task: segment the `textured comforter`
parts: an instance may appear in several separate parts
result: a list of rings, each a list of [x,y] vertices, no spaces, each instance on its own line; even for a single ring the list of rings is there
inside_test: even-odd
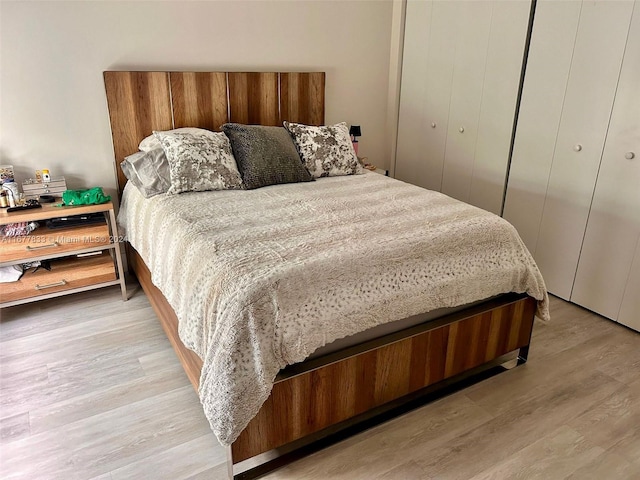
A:
[[[267,399],[278,371],[287,365],[302,361],[316,349],[331,341],[375,326],[439,308],[457,306],[507,292],[525,292],[539,301],[537,316],[548,319],[548,299],[541,273],[513,227],[500,217],[442,195],[372,173],[361,175],[320,179],[315,182],[273,186],[249,191],[220,191],[145,198],[130,184],[125,187],[119,219],[128,239],[150,268],[153,283],[162,291],[178,316],[181,341],[203,359],[199,394],[210,425],[222,444],[231,444]]]

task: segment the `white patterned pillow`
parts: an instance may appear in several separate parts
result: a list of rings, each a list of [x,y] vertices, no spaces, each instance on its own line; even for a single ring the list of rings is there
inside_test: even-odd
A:
[[[358,174],[364,173],[359,163],[349,135],[349,131],[345,122],[330,126],[309,126],[295,123],[283,122],[286,128],[292,136],[305,166],[314,178]]]
[[[242,180],[232,153],[230,142],[224,133],[204,131],[198,133],[176,132],[154,132],[155,136],[160,142],[169,162],[171,185],[167,193],[172,194],[195,191],[242,189]]]

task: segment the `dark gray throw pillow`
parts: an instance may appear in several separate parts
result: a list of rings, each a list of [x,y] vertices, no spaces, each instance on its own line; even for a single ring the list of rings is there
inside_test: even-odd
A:
[[[246,189],[253,189],[276,184],[303,182],[313,181],[314,179],[303,164],[291,137],[284,127],[271,126],[245,125],[233,123],[227,123],[222,126],[224,133],[229,137],[234,155]]]

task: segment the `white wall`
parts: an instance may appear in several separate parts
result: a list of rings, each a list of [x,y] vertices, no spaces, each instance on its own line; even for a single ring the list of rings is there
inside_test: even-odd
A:
[[[351,1],[291,1],[123,2],[108,0],[77,2],[0,1],[0,164],[13,164],[18,182],[32,176],[35,169],[48,168],[54,177],[64,175],[70,188],[82,188],[99,185],[113,191],[116,185],[109,122],[102,74],[103,70],[298,71],[326,71],[326,123],[342,121],[363,125],[360,153],[382,168],[387,168],[391,142],[385,129],[389,80],[389,66],[393,0]]]

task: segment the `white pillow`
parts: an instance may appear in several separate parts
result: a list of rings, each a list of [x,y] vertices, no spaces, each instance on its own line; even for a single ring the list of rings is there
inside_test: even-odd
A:
[[[139,150],[144,152],[148,152],[155,149],[162,147],[160,141],[152,134],[141,141],[139,145]],[[209,130],[199,128],[189,127],[177,128],[179,129],[169,130],[161,133],[196,133],[209,132]]]
[[[149,198],[156,195],[167,192],[171,185],[169,163],[162,147],[147,152],[137,152],[125,158],[121,165],[123,171],[128,180],[135,185],[145,198]]]

